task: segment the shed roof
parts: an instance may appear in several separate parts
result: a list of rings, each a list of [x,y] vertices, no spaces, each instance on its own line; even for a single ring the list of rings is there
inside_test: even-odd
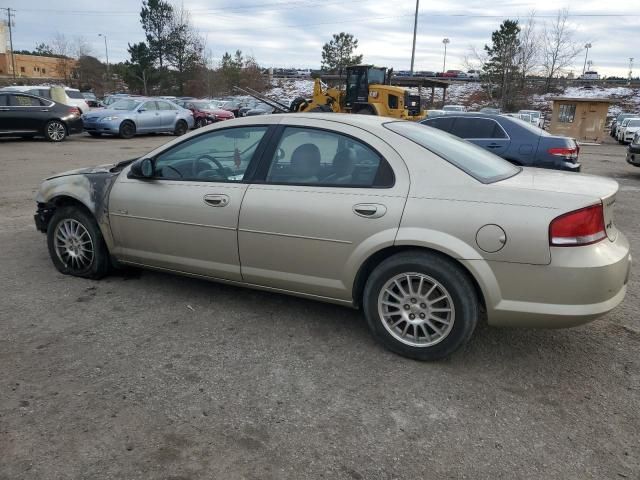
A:
[[[609,98],[589,97],[553,97],[549,100],[556,101],[565,101],[578,102],[601,103],[612,103],[615,101]]]

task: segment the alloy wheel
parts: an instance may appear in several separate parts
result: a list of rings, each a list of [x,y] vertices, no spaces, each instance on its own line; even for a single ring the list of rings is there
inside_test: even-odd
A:
[[[65,219],[57,225],[55,233],[55,251],[60,261],[69,268],[75,271],[82,271],[89,267],[93,261],[94,257],[94,248],[93,241],[88,231],[83,224],[74,219]]]
[[[60,141],[65,138],[66,132],[64,125],[62,123],[55,121],[51,121],[47,126],[47,135],[51,140],[56,141]]]
[[[455,319],[455,311],[453,299],[444,286],[432,277],[421,273],[412,272],[399,274],[387,281],[381,290],[378,299],[378,311],[385,329],[397,340],[407,345],[417,347],[430,347],[444,340],[452,330]]]

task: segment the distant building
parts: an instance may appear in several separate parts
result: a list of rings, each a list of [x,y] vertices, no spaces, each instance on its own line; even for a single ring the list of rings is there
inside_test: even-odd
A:
[[[587,98],[555,97],[551,99],[553,102],[551,123],[549,129],[550,133],[571,137],[584,141],[601,141],[606,135],[604,130],[609,106],[612,100],[604,98]]]
[[[70,78],[76,66],[76,61],[72,59],[63,59],[59,58],[34,55],[15,54],[13,60],[9,46],[9,34],[6,22],[0,22],[0,77],[13,77],[13,66],[15,63],[15,76],[22,78],[37,78],[63,80]]]

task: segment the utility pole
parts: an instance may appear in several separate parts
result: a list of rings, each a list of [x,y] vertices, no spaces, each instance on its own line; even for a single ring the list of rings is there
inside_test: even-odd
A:
[[[446,70],[446,62],[447,46],[450,42],[449,38],[444,38],[442,41],[442,42],[444,46],[444,51],[443,68],[442,72],[444,73]]]
[[[107,40],[107,36],[105,34],[99,33],[98,34],[99,37],[103,37],[104,41],[105,48],[106,66],[106,86],[108,87],[110,83],[111,78],[110,77],[110,70],[108,52]]]
[[[584,46],[584,47],[586,51],[585,55],[585,59],[583,69],[582,75],[584,78],[585,71],[586,69],[588,52],[592,45],[591,43],[586,43]]]
[[[410,71],[412,77],[414,73],[415,48],[416,46],[416,40],[418,20],[419,4],[419,0],[416,0],[416,6],[414,23],[413,42],[412,49],[411,64]]]
[[[14,52],[12,38],[12,23],[16,13],[12,13],[11,8],[6,8],[7,12],[8,30],[9,28],[10,43],[11,57],[12,65],[13,79],[16,80],[16,72]]]
[[[629,57],[629,70],[628,79],[628,83],[631,84],[632,79],[632,75],[633,63],[634,57]]]

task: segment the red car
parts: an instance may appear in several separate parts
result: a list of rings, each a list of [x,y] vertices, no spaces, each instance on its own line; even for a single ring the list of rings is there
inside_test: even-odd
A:
[[[459,76],[462,72],[459,70],[448,70],[442,74],[442,77],[447,78],[455,78]]]
[[[194,116],[194,128],[199,128],[215,122],[227,120],[235,118],[234,112],[219,108],[215,102],[208,100],[190,100],[183,102],[183,107],[191,110]]]

